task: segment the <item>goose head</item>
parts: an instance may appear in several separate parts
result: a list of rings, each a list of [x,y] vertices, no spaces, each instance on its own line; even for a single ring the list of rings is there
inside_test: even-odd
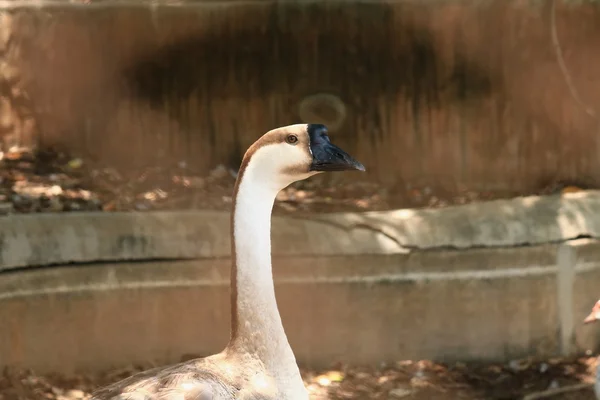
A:
[[[331,142],[325,125],[317,124],[296,124],[271,130],[258,139],[246,152],[240,170],[241,175],[250,173],[256,178],[260,178],[262,182],[268,182],[273,185],[275,190],[280,190],[292,183],[323,172],[355,170],[365,171],[365,167],[346,152]]]
[[[592,323],[597,321],[600,320],[600,300],[598,300],[595,304],[590,314],[585,318],[583,322],[586,324]]]

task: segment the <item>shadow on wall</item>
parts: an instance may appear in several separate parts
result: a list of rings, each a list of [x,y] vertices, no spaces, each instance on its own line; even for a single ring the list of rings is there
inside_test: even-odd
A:
[[[409,24],[395,28],[390,6],[379,4],[357,4],[350,6],[334,3],[326,6],[307,7],[298,5],[282,7],[271,6],[260,22],[228,30],[213,30],[205,34],[193,35],[173,44],[154,50],[134,63],[125,74],[127,84],[137,96],[163,111],[165,99],[181,100],[194,96],[208,96],[213,99],[239,97],[250,99],[278,94],[292,97],[309,93],[313,90],[331,91],[345,99],[359,97],[359,101],[387,95],[395,96],[399,93],[415,102],[417,107],[422,103],[437,107],[446,102],[480,98],[491,93],[491,79],[488,73],[457,53],[454,64],[448,67],[437,52],[431,31]],[[179,113],[173,117],[185,121]],[[349,23],[354,25],[352,31],[347,30]]]
[[[203,125],[202,135],[207,136],[209,147],[219,146],[217,137],[229,131],[244,148],[255,138],[246,134],[245,116],[219,113],[220,100],[252,102],[258,99],[272,99],[276,102],[255,111],[270,115],[271,119],[263,130],[279,124],[299,122],[298,103],[306,96],[319,92],[336,95],[350,111],[350,120],[343,125],[345,146],[354,146],[366,139],[372,148],[385,143],[388,127],[381,110],[381,102],[392,102],[400,95],[411,102],[411,113],[418,116],[421,107],[441,108],[445,104],[480,99],[492,92],[492,80],[488,73],[469,61],[460,53],[455,54],[455,61],[450,66],[438,52],[431,32],[406,18],[405,24],[395,25],[394,10],[390,5],[371,3],[342,4],[334,3],[325,5],[270,5],[255,20],[190,36],[168,46],[153,50],[136,60],[124,73],[126,85],[135,97],[149,103],[157,110],[165,111],[191,135],[200,135],[194,128]],[[242,156],[239,145],[229,157],[238,167]],[[186,106],[190,101],[202,106],[195,112]],[[215,129],[225,121],[229,121],[231,129]],[[319,122],[333,125],[333,118],[325,118]]]
[[[44,143],[63,142],[76,150],[92,153],[104,162],[124,165],[149,163],[156,164],[183,159],[203,170],[228,161],[235,168],[244,149],[260,134],[272,127],[301,121],[299,106],[308,95],[332,95],[320,107],[334,110],[313,113],[322,122],[335,125],[335,140],[366,163],[371,179],[394,185],[466,185],[475,190],[531,190],[546,181],[584,177],[594,183],[600,178],[596,143],[598,120],[590,117],[573,98],[557,57],[561,55],[573,77],[569,82],[588,105],[600,100],[599,56],[591,56],[600,44],[600,7],[591,3],[493,1],[484,3],[422,3],[406,2],[282,3],[260,2],[222,7],[212,6],[140,8],[66,9],[56,11],[22,10],[14,15],[23,26],[32,20],[48,46],[42,47],[32,39],[24,53],[22,67],[29,72],[31,97],[46,111],[40,118]]]

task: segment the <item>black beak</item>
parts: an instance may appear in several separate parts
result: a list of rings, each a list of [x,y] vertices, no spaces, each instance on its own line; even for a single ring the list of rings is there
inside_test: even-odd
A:
[[[327,129],[324,125],[318,124],[308,124],[307,129],[310,140],[310,149],[312,153],[313,159],[310,169],[312,171],[337,171],[354,170],[365,171],[365,167],[343,150],[331,143],[327,133]]]

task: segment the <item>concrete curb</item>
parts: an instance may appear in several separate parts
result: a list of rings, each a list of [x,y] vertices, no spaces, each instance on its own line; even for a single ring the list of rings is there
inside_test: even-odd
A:
[[[305,219],[273,217],[273,254],[277,256],[295,256],[304,255],[321,256],[375,254],[402,254],[412,251],[450,248],[461,249],[483,247],[506,247],[560,242],[580,237],[600,238],[600,191],[590,191],[561,196],[529,197],[429,210],[402,210],[383,212],[328,214]],[[229,213],[213,211],[172,211],[174,212],[76,213],[13,215],[0,218],[0,270],[69,263],[132,260],[218,258],[230,256]]]
[[[404,359],[434,359],[444,361],[501,361],[530,356],[546,357],[581,353],[596,346],[598,327],[583,326],[581,322],[597,298],[597,283],[600,278],[600,241],[585,239],[567,243],[509,248],[427,251],[410,254],[280,258],[273,260],[278,304],[290,340],[300,364],[321,368],[336,361],[372,365]],[[35,269],[0,275],[0,366],[33,368],[40,372],[97,371],[145,361],[161,364],[177,362],[183,354],[206,355],[220,351],[229,337],[229,261],[225,259],[196,260],[98,264]]]

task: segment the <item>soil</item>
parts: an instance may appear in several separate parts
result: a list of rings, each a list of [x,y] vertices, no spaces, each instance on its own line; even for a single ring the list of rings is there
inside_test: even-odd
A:
[[[378,368],[355,368],[339,365],[327,371],[302,371],[312,400],[374,399],[439,400],[461,399],[470,400],[532,400],[546,398],[556,400],[595,400],[592,387],[596,360],[596,356],[570,359],[554,359],[542,361],[516,360],[505,365],[492,364],[482,365],[453,364],[448,365],[426,361],[401,361],[391,365],[382,365]],[[27,371],[5,371],[0,378],[0,400],[72,400],[89,399],[91,391],[100,386],[122,379],[139,370],[149,366],[105,372],[101,374],[74,375],[69,377],[54,375],[39,376]]]
[[[164,166],[121,170],[66,155],[55,150],[32,151],[25,149],[14,149],[10,152],[0,153],[0,214],[44,212],[103,211],[201,209],[230,210],[232,193],[237,171],[222,165],[217,166],[207,174],[202,174],[182,162]],[[442,190],[425,185],[419,186],[409,185],[389,187],[373,182],[342,180],[341,174],[324,174],[292,185],[280,193],[274,207],[274,214],[299,213],[315,213],[349,211],[371,211],[404,208],[437,207],[534,194],[543,194],[576,191],[581,188],[565,183],[555,182],[541,189],[528,193],[508,192],[480,192],[464,187],[455,187]]]

